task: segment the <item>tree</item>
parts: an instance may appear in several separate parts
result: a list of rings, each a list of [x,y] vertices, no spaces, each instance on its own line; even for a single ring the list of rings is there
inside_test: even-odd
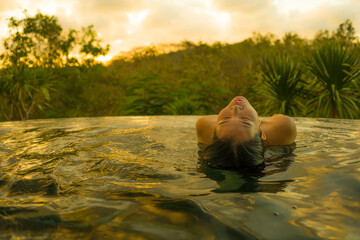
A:
[[[142,74],[132,78],[128,79],[128,81],[131,81],[129,88],[127,89],[129,101],[121,107],[125,115],[159,115],[164,114],[164,109],[165,105],[169,102],[169,87],[161,81],[159,74],[150,73],[148,74]]]
[[[105,48],[101,46],[101,39],[98,38],[98,35],[94,28],[93,24],[85,28],[82,29],[82,35],[80,43],[81,46],[80,53],[84,55],[83,59],[86,64],[93,64],[95,60],[93,59],[96,57],[101,55],[105,55],[109,52],[110,46],[108,45],[107,44]]]
[[[52,71],[46,68],[42,67],[31,68],[24,64],[21,64],[17,66],[10,66],[0,70],[0,102],[1,114],[5,120],[9,121],[12,120],[22,120],[29,119],[30,115],[34,108],[42,109],[50,100],[50,92],[52,89],[53,80]]]
[[[351,20],[347,19],[343,24],[342,22],[332,36],[336,37],[334,38],[345,43],[353,43],[356,38],[355,33],[355,29],[352,24]]]
[[[1,54],[0,58],[2,62],[2,69],[0,69],[0,97],[1,115],[6,120],[28,119],[35,108],[41,110],[49,103],[52,90],[55,83],[57,69],[71,65],[79,65],[79,60],[69,57],[71,53],[77,44],[81,44],[80,52],[87,55],[86,63],[90,62],[95,63],[94,57],[101,55],[105,55],[109,49],[109,45],[105,48],[101,47],[97,34],[92,25],[83,29],[83,36],[79,42],[78,31],[71,29],[66,33],[64,33],[55,16],[43,15],[40,11],[34,16],[29,16],[25,10],[25,17],[21,19],[10,18],[8,23],[9,31],[9,36],[4,41],[4,45],[5,51]]]
[[[8,24],[10,36],[4,40],[5,53],[1,55],[4,62],[13,65],[25,64],[29,66],[36,66],[53,67],[61,65],[65,59],[67,59],[76,42],[75,30],[70,30],[68,35],[64,35],[56,17],[45,15],[39,12],[33,17],[28,16],[25,10],[25,18],[19,20],[13,17],[9,19],[9,24]]]
[[[334,41],[334,40],[339,42],[342,44],[352,45],[357,38],[355,33],[355,29],[352,24],[351,20],[347,19],[346,21],[340,24],[336,30],[330,33],[328,30],[324,30],[317,32],[314,38],[313,42],[316,46],[316,44],[321,44],[325,42]]]

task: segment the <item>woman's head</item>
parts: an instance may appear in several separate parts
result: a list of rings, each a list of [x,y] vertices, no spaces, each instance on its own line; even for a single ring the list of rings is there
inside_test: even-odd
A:
[[[240,96],[235,98],[223,109],[222,109],[218,115],[215,131],[218,139],[232,139],[236,142],[248,142],[252,140],[260,131],[260,127],[258,115],[255,109],[254,109],[246,98]]]
[[[245,97],[235,97],[230,103],[230,104],[220,111],[213,136],[212,143],[206,147],[203,153],[203,160],[208,164],[214,167],[224,169],[228,168],[237,169],[243,169],[255,167],[261,165],[263,162],[263,146],[258,115],[255,109],[251,105]]]
[[[224,169],[240,169],[238,170],[252,169],[256,168],[262,165],[264,161],[263,152],[264,147],[260,136],[258,135],[254,137],[254,138],[247,142],[239,142],[231,138],[222,140],[217,138],[215,132],[212,143],[206,147],[202,153],[202,160],[208,165],[215,168]]]

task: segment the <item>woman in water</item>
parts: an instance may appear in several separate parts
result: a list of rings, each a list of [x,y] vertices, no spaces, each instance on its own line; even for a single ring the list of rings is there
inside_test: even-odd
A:
[[[276,114],[271,117],[261,120],[256,111],[245,97],[239,96],[233,99],[218,115],[213,115],[201,117],[196,123],[196,127],[199,146],[201,149],[200,157],[202,162],[215,168],[228,169],[247,169],[256,168],[263,165],[264,159],[264,146],[287,145],[293,143],[296,137],[296,127],[293,119],[284,115]]]

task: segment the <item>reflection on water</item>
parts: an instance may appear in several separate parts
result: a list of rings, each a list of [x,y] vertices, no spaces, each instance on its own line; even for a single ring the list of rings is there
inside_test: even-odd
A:
[[[185,117],[163,116],[159,117],[122,117],[39,120],[0,123],[0,239],[23,238],[87,239],[91,238],[108,239],[166,239],[170,236],[175,239],[345,239],[356,239],[360,237],[358,222],[360,216],[360,122],[355,120],[309,119],[297,118],[298,134],[296,146],[267,148],[265,155],[267,160],[265,169],[259,173],[245,173],[207,168],[199,171],[197,161],[197,144],[195,130],[195,123],[198,117],[192,116]]]

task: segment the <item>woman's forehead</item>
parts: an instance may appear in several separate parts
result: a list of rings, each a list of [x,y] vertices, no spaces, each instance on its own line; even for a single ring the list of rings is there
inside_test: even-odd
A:
[[[257,131],[256,132],[255,126],[251,126],[243,124],[239,122],[239,123],[234,122],[234,123],[228,122],[230,123],[221,124],[216,127],[216,134],[219,139],[228,138],[233,138],[241,140],[249,140],[253,138]]]

